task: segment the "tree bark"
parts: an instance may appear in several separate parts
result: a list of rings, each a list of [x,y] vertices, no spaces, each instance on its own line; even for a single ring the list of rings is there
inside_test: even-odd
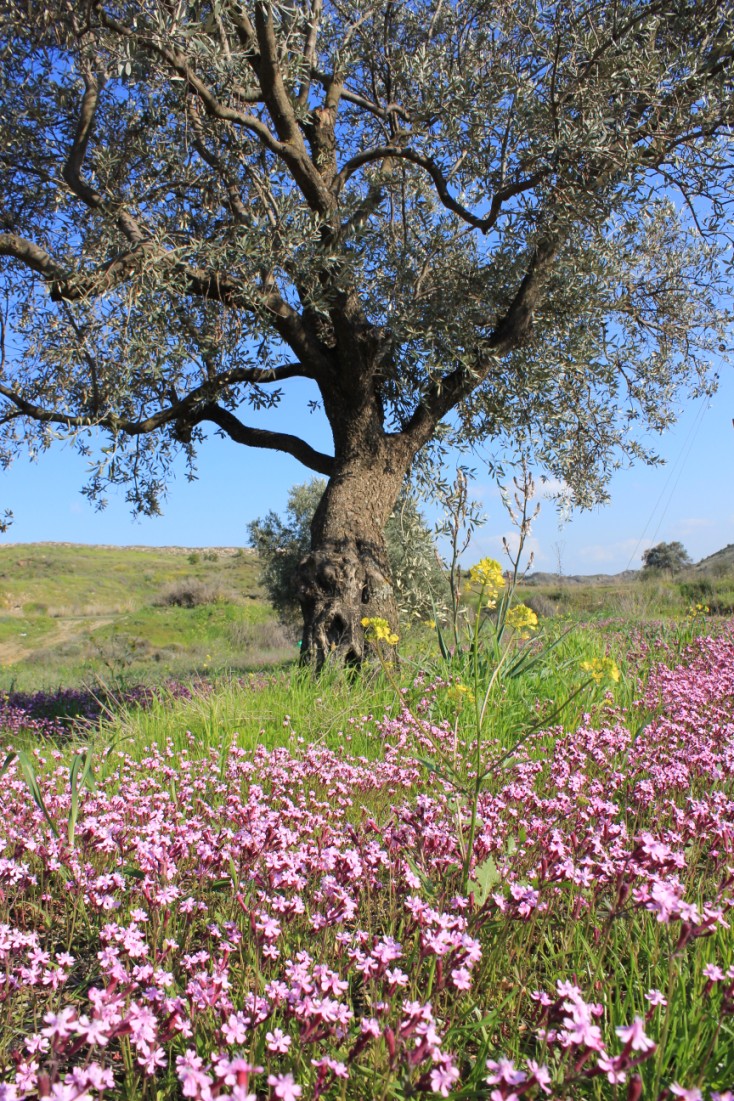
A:
[[[365,658],[366,648],[362,618],[384,618],[394,632],[397,627],[397,609],[385,544],[384,529],[396,501],[409,465],[407,453],[384,437],[356,459],[342,463],[329,482],[313,520],[311,552],[299,566],[299,595],[304,621],[302,661],[320,668],[328,661],[343,665],[359,665]]]

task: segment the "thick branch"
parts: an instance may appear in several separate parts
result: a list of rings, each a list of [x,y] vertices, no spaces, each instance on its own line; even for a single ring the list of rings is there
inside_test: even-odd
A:
[[[102,194],[92,187],[82,175],[82,170],[99,100],[99,87],[97,81],[87,73],[84,77],[85,89],[74,139],[62,172],[63,178],[74,194],[84,202],[88,207],[110,213]],[[119,228],[132,244],[138,245],[144,242],[148,236],[142,229],[134,217],[124,210],[117,210],[113,215]]]
[[[168,47],[157,41],[154,35],[143,37],[136,31],[126,26],[103,10],[99,11],[100,20],[106,28],[123,37],[134,40],[153,52],[181,77],[198,97],[209,116],[240,126],[255,136],[265,148],[277,155],[286,165],[292,177],[312,209],[320,213],[327,213],[333,207],[333,201],[307,151],[280,72],[271,14],[267,13],[264,5],[260,1],[256,8],[257,38],[261,53],[251,61],[263,91],[263,96],[274,122],[278,136],[273,135],[266,123],[254,115],[234,109],[221,101],[207,84],[196,74],[185,54],[175,47]]]
[[[303,108],[307,106],[310,86],[311,74],[313,70],[319,28],[322,11],[322,0],[313,0],[312,10],[305,39],[303,54],[307,71],[298,93],[297,100],[299,107]]]
[[[401,118],[405,121],[410,121],[410,114],[398,103],[389,103],[384,106],[370,100],[364,96],[351,90],[347,87],[342,86],[341,93],[341,98],[363,109],[377,117],[386,120],[395,117]],[[333,85],[336,77],[314,68],[311,73],[312,78],[327,89]]]
[[[293,377],[310,377],[307,371],[301,364],[295,363],[268,370],[253,368],[234,368],[208,379],[180,400],[174,400],[171,404],[140,420],[120,417],[111,412],[101,416],[86,414],[72,414],[44,407],[25,398],[19,391],[0,381],[0,394],[10,402],[19,416],[25,416],[40,423],[56,424],[70,428],[82,428],[97,427],[134,436],[149,434],[169,424],[176,423],[191,427],[204,417],[199,416],[199,411],[205,408],[218,408],[206,400],[213,394],[244,382],[259,385],[283,381]]]
[[[242,285],[230,276],[174,264],[172,269],[185,280],[185,292],[253,312],[264,309],[270,316],[274,329],[300,359],[308,363],[313,377],[329,367],[326,350],[308,329],[300,315],[276,291],[270,290],[261,294],[243,294]],[[79,301],[107,291],[125,280],[130,273],[139,250],[135,249],[116,258],[89,275],[71,272],[47,252],[32,242],[15,234],[0,234],[0,254],[15,258],[40,275],[49,283],[51,298],[56,301]],[[139,248],[154,249],[154,242],[146,242]],[[167,261],[169,256],[161,248],[160,259]]]
[[[334,468],[334,458],[317,451],[298,437],[289,434],[260,429],[244,425],[234,414],[220,406],[212,404],[197,410],[193,422],[209,421],[215,424],[235,442],[248,446],[282,451],[291,455],[304,465],[322,475],[330,477]]]
[[[419,447],[429,439],[440,420],[487,377],[496,359],[507,354],[524,342],[531,331],[533,316],[541,299],[544,280],[556,256],[558,243],[552,236],[537,246],[529,262],[526,273],[512,301],[490,335],[478,350],[476,370],[471,371],[463,365],[432,384],[428,392],[419,403],[403,431]]]
[[[231,176],[220,156],[208,149],[201,119],[197,111],[193,110],[191,114],[191,121],[194,134],[194,146],[201,157],[217,174],[223,183],[227,192],[231,210],[236,219],[243,224],[252,224],[252,216],[243,202],[235,180]]]
[[[260,53],[258,75],[266,103],[279,137],[288,151],[288,155],[283,155],[294,179],[311,207],[321,213],[329,213],[333,207],[333,200],[307,150],[294,108],[282,78],[272,12],[269,5],[257,0],[255,7],[255,26]]]
[[[509,184],[494,193],[488,214],[484,217],[479,217],[465,207],[450,193],[447,179],[440,168],[432,158],[425,156],[410,148],[397,145],[385,145],[366,150],[356,155],[344,164],[333,182],[333,191],[338,195],[346,181],[361,167],[369,163],[391,159],[402,159],[414,164],[426,171],[433,181],[438,197],[445,208],[456,214],[467,224],[486,234],[495,225],[502,206],[506,201],[535,187],[552,169],[547,168],[513,184]]]
[[[51,283],[67,283],[70,278],[69,272],[47,252],[33,242],[12,233],[1,233],[0,238],[0,256],[10,256],[16,259]]]

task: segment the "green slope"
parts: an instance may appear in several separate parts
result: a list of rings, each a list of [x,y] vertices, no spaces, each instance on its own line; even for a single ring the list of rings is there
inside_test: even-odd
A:
[[[188,551],[182,548],[119,548],[45,543],[0,546],[0,689],[53,687],[101,677],[141,680],[229,669],[244,670],[296,655],[295,642],[280,629],[259,585],[256,557],[249,551],[227,548]]]

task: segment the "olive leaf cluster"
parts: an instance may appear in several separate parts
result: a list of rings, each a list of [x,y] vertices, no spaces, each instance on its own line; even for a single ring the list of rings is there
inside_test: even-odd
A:
[[[197,5],[178,0],[1,0],[0,7],[0,281],[4,298],[3,355],[0,379],[0,462],[42,451],[61,435],[91,455],[95,429],[106,433],[109,445],[94,459],[88,493],[100,501],[109,483],[123,485],[134,508],[155,513],[176,456],[183,451],[193,474],[196,452],[208,428],[245,445],[284,450],[321,475],[332,477],[377,433],[402,441],[405,463],[490,437],[532,455],[584,505],[602,498],[609,472],[626,457],[656,458],[645,434],[669,424],[682,388],[710,389],[729,348],[734,30],[732,0],[567,0],[558,4],[516,0],[211,0]],[[292,379],[306,379],[332,426],[333,450],[321,453],[300,436],[255,427],[251,412],[277,406]]]

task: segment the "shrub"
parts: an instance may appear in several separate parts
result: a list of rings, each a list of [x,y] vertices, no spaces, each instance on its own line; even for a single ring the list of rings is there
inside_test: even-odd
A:
[[[540,618],[548,618],[552,617],[558,613],[558,606],[554,599],[548,595],[541,593],[535,593],[525,599],[525,604]]]
[[[248,652],[271,652],[279,650],[288,650],[293,651],[297,643],[297,633],[294,629],[292,624],[281,623],[275,624],[271,622],[259,623],[245,620],[232,624],[229,630],[230,643],[236,648]]]
[[[643,572],[663,572],[674,573],[679,572],[691,564],[691,559],[684,547],[678,540],[670,543],[664,542],[648,549],[642,554]]]
[[[715,594],[715,590],[713,585],[709,579],[705,578],[701,578],[694,581],[683,582],[678,585],[679,590],[684,599],[690,603],[694,604],[699,603],[710,604]]]
[[[188,578],[181,581],[173,582],[160,591],[153,603],[158,606],[175,606],[189,608],[212,604],[237,602],[235,594],[222,588],[222,586],[214,583],[205,582],[195,578]]]
[[[248,525],[250,541],[259,556],[262,580],[272,604],[286,620],[297,618],[296,577],[298,565],[310,550],[310,524],[327,483],[314,477],[309,482],[291,487],[284,516],[280,516],[271,510],[264,518],[253,521]],[[401,618],[407,621],[430,618],[433,604],[441,605],[448,595],[446,574],[439,561],[432,535],[413,497],[404,492],[387,524],[385,534],[394,590]]]

